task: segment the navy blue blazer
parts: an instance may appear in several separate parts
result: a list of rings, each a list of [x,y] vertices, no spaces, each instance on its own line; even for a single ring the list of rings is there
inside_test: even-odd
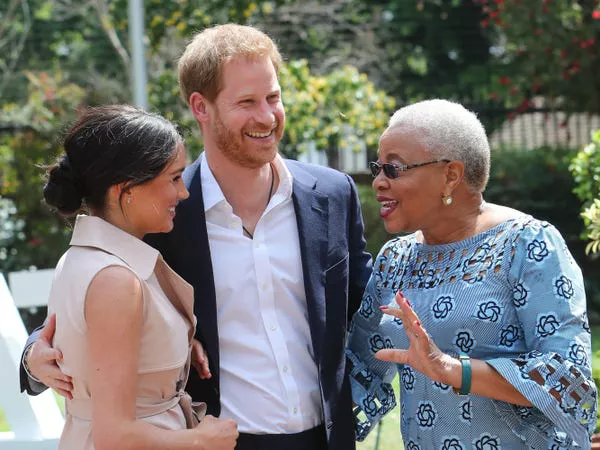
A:
[[[365,250],[362,215],[355,186],[350,176],[329,168],[287,160],[285,162],[293,177],[293,201],[297,222],[312,344],[318,368],[325,422],[330,449],[346,450],[355,448],[351,397],[344,352],[347,327],[350,319],[360,304],[365,287],[371,272],[371,257]],[[210,254],[202,195],[199,158],[184,171],[183,179],[191,195],[178,205],[174,228],[170,233],[146,236],[146,241],[157,248],[171,267],[194,287],[194,310],[197,320],[196,338],[202,342],[209,358],[212,379],[202,381],[192,369],[186,390],[195,400],[208,402],[208,413],[218,416],[220,411],[218,334],[214,277]]]

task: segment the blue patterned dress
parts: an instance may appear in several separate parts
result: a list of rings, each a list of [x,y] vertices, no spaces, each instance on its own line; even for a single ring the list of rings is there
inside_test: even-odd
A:
[[[401,430],[406,449],[483,450],[532,448],[537,449],[590,448],[590,438],[596,422],[597,394],[591,374],[591,344],[582,275],[559,232],[549,224],[525,215],[502,223],[483,233],[460,242],[441,245],[427,245],[416,242],[414,234],[389,241],[378,256],[360,308],[354,317],[348,343],[352,390],[356,407],[357,439],[362,440],[382,416],[395,406],[394,392],[390,384],[397,372],[400,376]],[[435,382],[409,367],[377,360],[372,355],[382,348],[408,348],[409,342],[400,320],[380,312],[379,305],[395,304],[394,295],[399,289],[409,299],[422,324],[442,351],[454,356],[462,351],[491,365],[532,403],[534,407],[522,407],[476,395],[457,396],[448,385]]]

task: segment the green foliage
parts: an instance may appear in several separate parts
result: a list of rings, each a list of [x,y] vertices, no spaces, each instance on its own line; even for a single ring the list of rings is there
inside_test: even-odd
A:
[[[584,239],[591,239],[586,248],[586,252],[591,253],[597,253],[600,249],[600,130],[596,130],[592,135],[592,141],[581,151],[574,157],[570,165],[570,169],[575,181],[576,185],[574,192],[585,204],[581,215],[583,218],[586,229],[584,233]]]
[[[586,247],[586,253],[597,253],[600,249],[600,198],[596,198],[591,205],[582,212],[582,216],[587,227],[587,235],[590,241]]]
[[[530,0],[489,2],[478,0],[482,7],[483,18],[479,24],[493,36],[498,36],[496,47],[500,55],[495,66],[495,85],[492,99],[498,97],[508,106],[523,111],[528,109],[530,98],[541,95],[563,110],[577,112],[600,112],[600,80],[597,75],[600,71],[600,60],[597,53],[600,24],[596,13],[597,3],[593,0],[554,0],[550,1]]]
[[[29,96],[25,107],[13,104],[5,104],[0,112],[0,124],[22,125],[24,128],[9,135],[0,135],[0,217],[2,221],[0,228],[0,271],[12,271],[33,266],[42,268],[54,267],[58,258],[67,245],[70,233],[64,219],[54,214],[42,203],[43,171],[41,167],[52,162],[60,151],[57,134],[65,122],[72,120],[78,107],[84,102],[85,94],[81,88],[65,80],[61,73],[50,74],[44,73],[39,74],[27,73],[29,81]]]
[[[298,2],[283,6],[278,10],[279,14],[265,18],[267,29],[273,33],[284,52],[292,59],[309,58],[312,69],[319,73],[329,72],[332,62],[343,61],[356,67],[360,72],[367,74],[374,83],[403,104],[433,97],[456,98],[472,104],[488,99],[489,71],[487,66],[492,57],[489,52],[490,40],[487,33],[479,27],[481,7],[471,1],[397,0],[328,2],[324,1],[310,2],[310,8]]]
[[[191,0],[151,0],[144,3],[145,21],[151,49],[154,51],[158,50],[163,40],[175,34],[179,36],[185,36],[211,25],[220,23],[233,22],[241,24],[254,23],[263,16],[272,14],[279,5],[289,2],[289,0],[257,1],[249,0]],[[128,25],[127,14],[128,0],[114,0],[109,3],[112,16],[118,18],[115,22],[120,32],[126,33]]]
[[[306,60],[296,60],[283,65],[280,74],[283,99],[288,119],[286,126],[286,135],[281,147],[283,153],[292,157],[305,150],[314,142],[317,149],[329,151],[330,156],[336,153],[337,148],[348,148],[358,151],[364,146],[373,149],[377,144],[379,135],[386,126],[389,114],[393,110],[395,101],[383,91],[376,89],[366,76],[353,67],[347,66],[337,69],[326,75],[320,76],[311,74]]]
[[[596,198],[600,197],[600,130],[596,130],[592,135],[592,140],[584,149],[577,153],[570,166],[576,185],[574,192],[583,202],[589,202]]]
[[[561,232],[567,241],[577,241],[580,230],[581,221],[572,219],[578,216],[581,203],[572,192],[574,184],[568,169],[568,165],[575,152],[569,149],[554,149],[542,147],[532,150],[525,151],[518,149],[505,149],[493,151],[492,156],[490,179],[484,195],[487,201],[504,205],[533,215],[537,218],[545,220],[555,225]]]

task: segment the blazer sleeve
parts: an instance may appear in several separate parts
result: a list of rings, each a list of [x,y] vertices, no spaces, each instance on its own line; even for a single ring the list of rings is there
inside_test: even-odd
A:
[[[43,325],[33,331],[31,335],[28,338],[21,356],[20,373],[20,387],[21,393],[25,391],[30,395],[38,395],[46,390],[47,386],[31,378],[25,369],[23,362],[24,362],[24,357],[27,349],[36,342],[43,327]]]
[[[370,277],[372,269],[372,259],[370,254],[365,250],[366,242],[364,235],[364,224],[358,195],[356,187],[351,177],[346,175],[347,180],[350,186],[348,236],[349,260],[348,324],[361,303],[363,294]]]

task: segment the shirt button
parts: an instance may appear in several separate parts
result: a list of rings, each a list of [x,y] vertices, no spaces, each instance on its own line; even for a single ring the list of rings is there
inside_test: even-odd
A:
[[[293,409],[293,413],[296,414],[297,414],[297,409],[295,406]]]
[[[287,373],[288,369],[288,367],[286,364],[283,368],[283,372],[286,373]]]
[[[270,327],[271,331],[275,331],[276,330],[276,326],[275,325],[271,325]]]

